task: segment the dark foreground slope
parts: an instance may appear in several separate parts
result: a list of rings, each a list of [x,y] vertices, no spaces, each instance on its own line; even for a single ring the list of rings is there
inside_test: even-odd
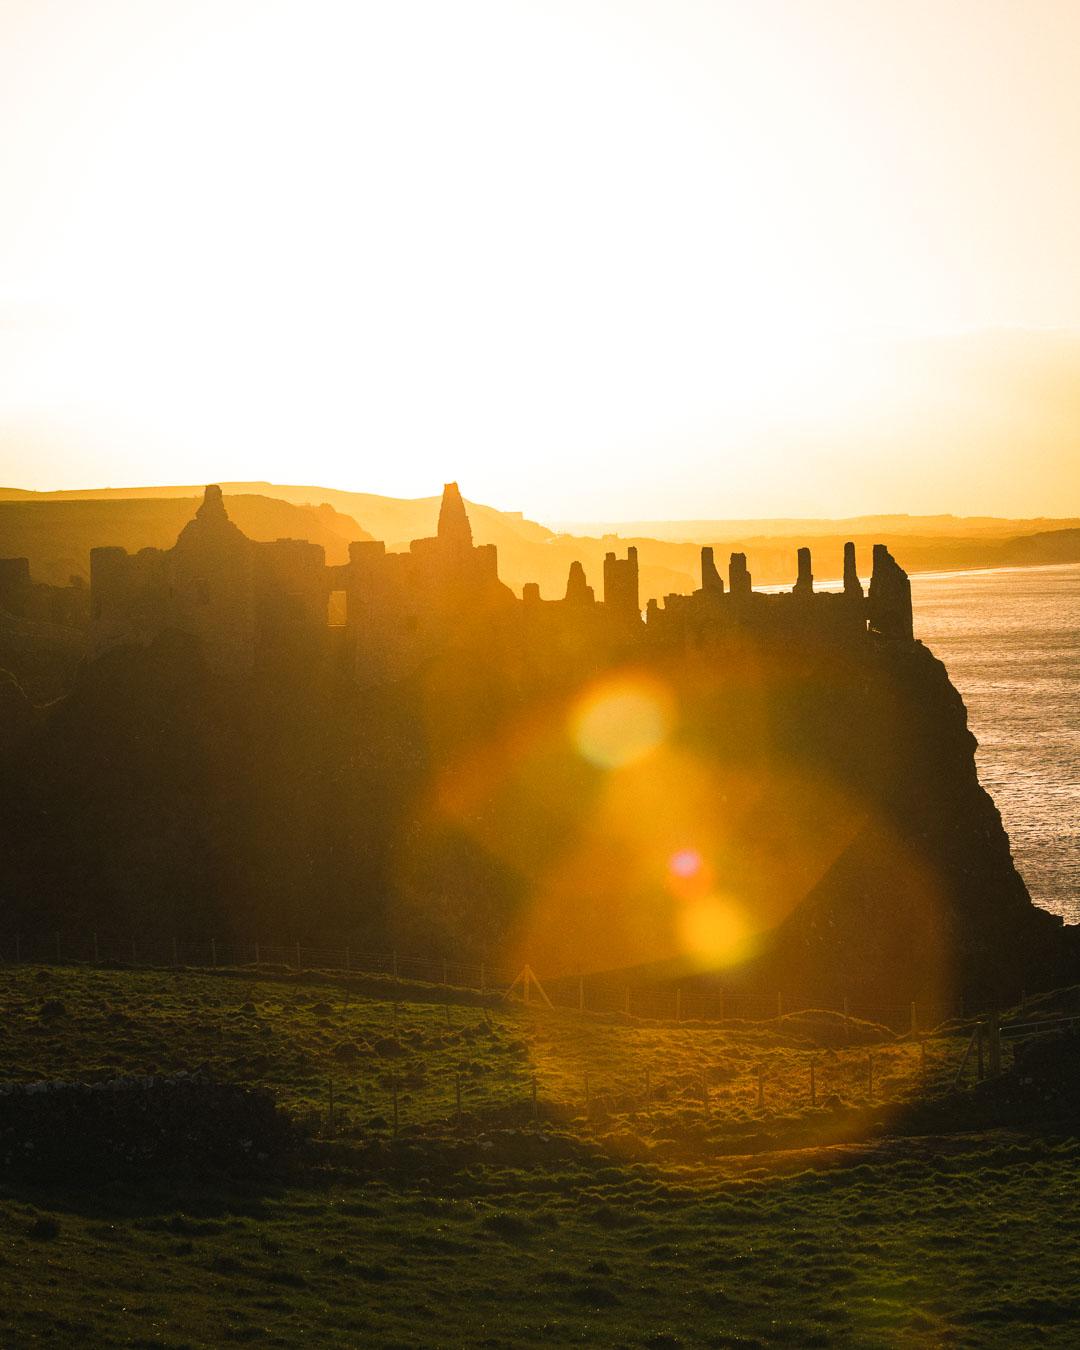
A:
[[[1015,1060],[1008,1041],[1001,1078],[952,1092],[967,1030],[943,1028],[921,1045],[860,1022],[851,1043],[820,1038],[821,1020],[664,1026],[627,1019],[426,1001],[418,990],[393,1007],[335,982],[247,973],[0,967],[0,1013],[5,1045],[0,1091],[29,1078],[98,1084],[106,1100],[141,1093],[156,1107],[144,1124],[113,1111],[114,1134],[130,1146],[101,1153],[65,1112],[71,1089],[26,1094],[34,1114],[71,1133],[80,1163],[47,1177],[0,1154],[0,1236],[6,1280],[0,1339],[5,1345],[215,1347],[236,1343],[284,1347],[601,1345],[659,1347],[1075,1346],[1079,1309],[1075,1195],[1080,1176],[1076,1092],[1046,1099],[1076,1063],[1059,1045],[1049,1079],[1030,1060],[1053,1050],[1049,1037]],[[149,1177],[132,1143],[157,1141],[170,1088],[186,1072],[228,1100],[266,1091],[316,1135],[303,1157],[269,1157],[261,1134],[255,1159],[222,1172],[190,1156],[222,1122],[176,1123],[187,1153]],[[1002,1092],[1018,1093],[1027,1110],[1018,1115],[994,1104]],[[328,1121],[328,1078],[335,1083],[335,1122]],[[400,1129],[391,1126],[396,1084]]]
[[[373,945],[461,958],[526,959],[545,972],[637,966],[669,958],[681,971],[722,972],[726,984],[837,997],[839,992],[946,1001],[962,988],[1006,996],[1063,981],[1074,964],[1072,933],[1030,903],[994,804],[978,783],[963,704],[939,662],[920,644],[871,640],[854,644],[732,642],[695,657],[529,690],[471,653],[449,653],[404,683],[361,691],[342,677],[331,654],[267,653],[249,678],[228,680],[207,669],[193,640],[169,633],[147,648],[117,648],[83,668],[72,694],[41,713],[25,708],[11,689],[3,705],[7,771],[0,786],[4,931],[88,931]],[[668,735],[652,752],[616,769],[583,757],[575,732],[583,700],[615,681],[644,682],[669,705]],[[685,855],[697,860],[689,877],[671,864]]]

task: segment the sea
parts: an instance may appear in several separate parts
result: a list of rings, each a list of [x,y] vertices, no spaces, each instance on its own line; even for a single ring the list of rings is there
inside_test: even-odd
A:
[[[916,635],[943,661],[968,710],[969,726],[978,741],[978,776],[999,807],[1016,862],[1035,902],[1071,922],[1080,922],[1080,564],[916,574],[911,577]]]

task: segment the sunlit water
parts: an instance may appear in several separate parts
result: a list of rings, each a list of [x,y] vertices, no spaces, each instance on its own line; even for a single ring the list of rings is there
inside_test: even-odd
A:
[[[1035,902],[1075,923],[1080,917],[1080,564],[912,576],[916,633],[945,664],[968,709],[969,724],[979,743],[977,762],[981,782],[994,797],[1011,840],[1014,856]]]

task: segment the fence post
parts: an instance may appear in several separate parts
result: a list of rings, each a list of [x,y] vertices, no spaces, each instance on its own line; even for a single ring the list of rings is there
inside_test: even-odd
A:
[[[783,1015],[783,1001],[782,994],[779,990],[777,993],[777,1018],[780,1019]]]
[[[918,1029],[916,1001],[912,1000],[910,1007],[910,1030],[912,1034],[916,1033]]]
[[[260,945],[257,940],[254,944],[254,962],[257,967],[260,963]]]

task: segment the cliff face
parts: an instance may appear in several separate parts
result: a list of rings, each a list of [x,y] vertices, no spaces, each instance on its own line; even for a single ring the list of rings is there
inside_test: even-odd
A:
[[[850,644],[740,640],[674,658],[666,656],[531,688],[468,652],[448,651],[397,685],[357,690],[328,654],[313,664],[288,652],[233,681],[206,665],[195,640],[168,634],[144,648],[117,648],[84,668],[72,694],[34,719],[14,718],[0,805],[5,928],[197,935],[387,946],[436,954],[530,960],[541,970],[603,969],[672,959],[726,986],[806,996],[951,1001],[962,989],[1006,996],[1066,977],[1074,946],[1054,919],[1032,907],[994,804],[979,785],[964,708],[942,665],[921,644],[881,638]],[[654,742],[629,759],[594,754],[581,730],[595,710],[632,708],[634,697],[659,710]],[[714,915],[737,917],[739,941],[715,933]]]
[[[948,1003],[967,992],[981,997],[1015,997],[1021,989],[1075,976],[1073,934],[1063,935],[1061,921],[1034,906],[1012,859],[1007,835],[994,802],[978,782],[975,759],[976,741],[967,726],[966,710],[942,663],[922,644],[882,643],[869,653],[859,697],[841,701],[831,714],[854,728],[857,753],[852,764],[855,806],[850,841],[802,902],[771,936],[761,957],[762,970],[779,985],[807,990],[864,992],[884,987]]]

